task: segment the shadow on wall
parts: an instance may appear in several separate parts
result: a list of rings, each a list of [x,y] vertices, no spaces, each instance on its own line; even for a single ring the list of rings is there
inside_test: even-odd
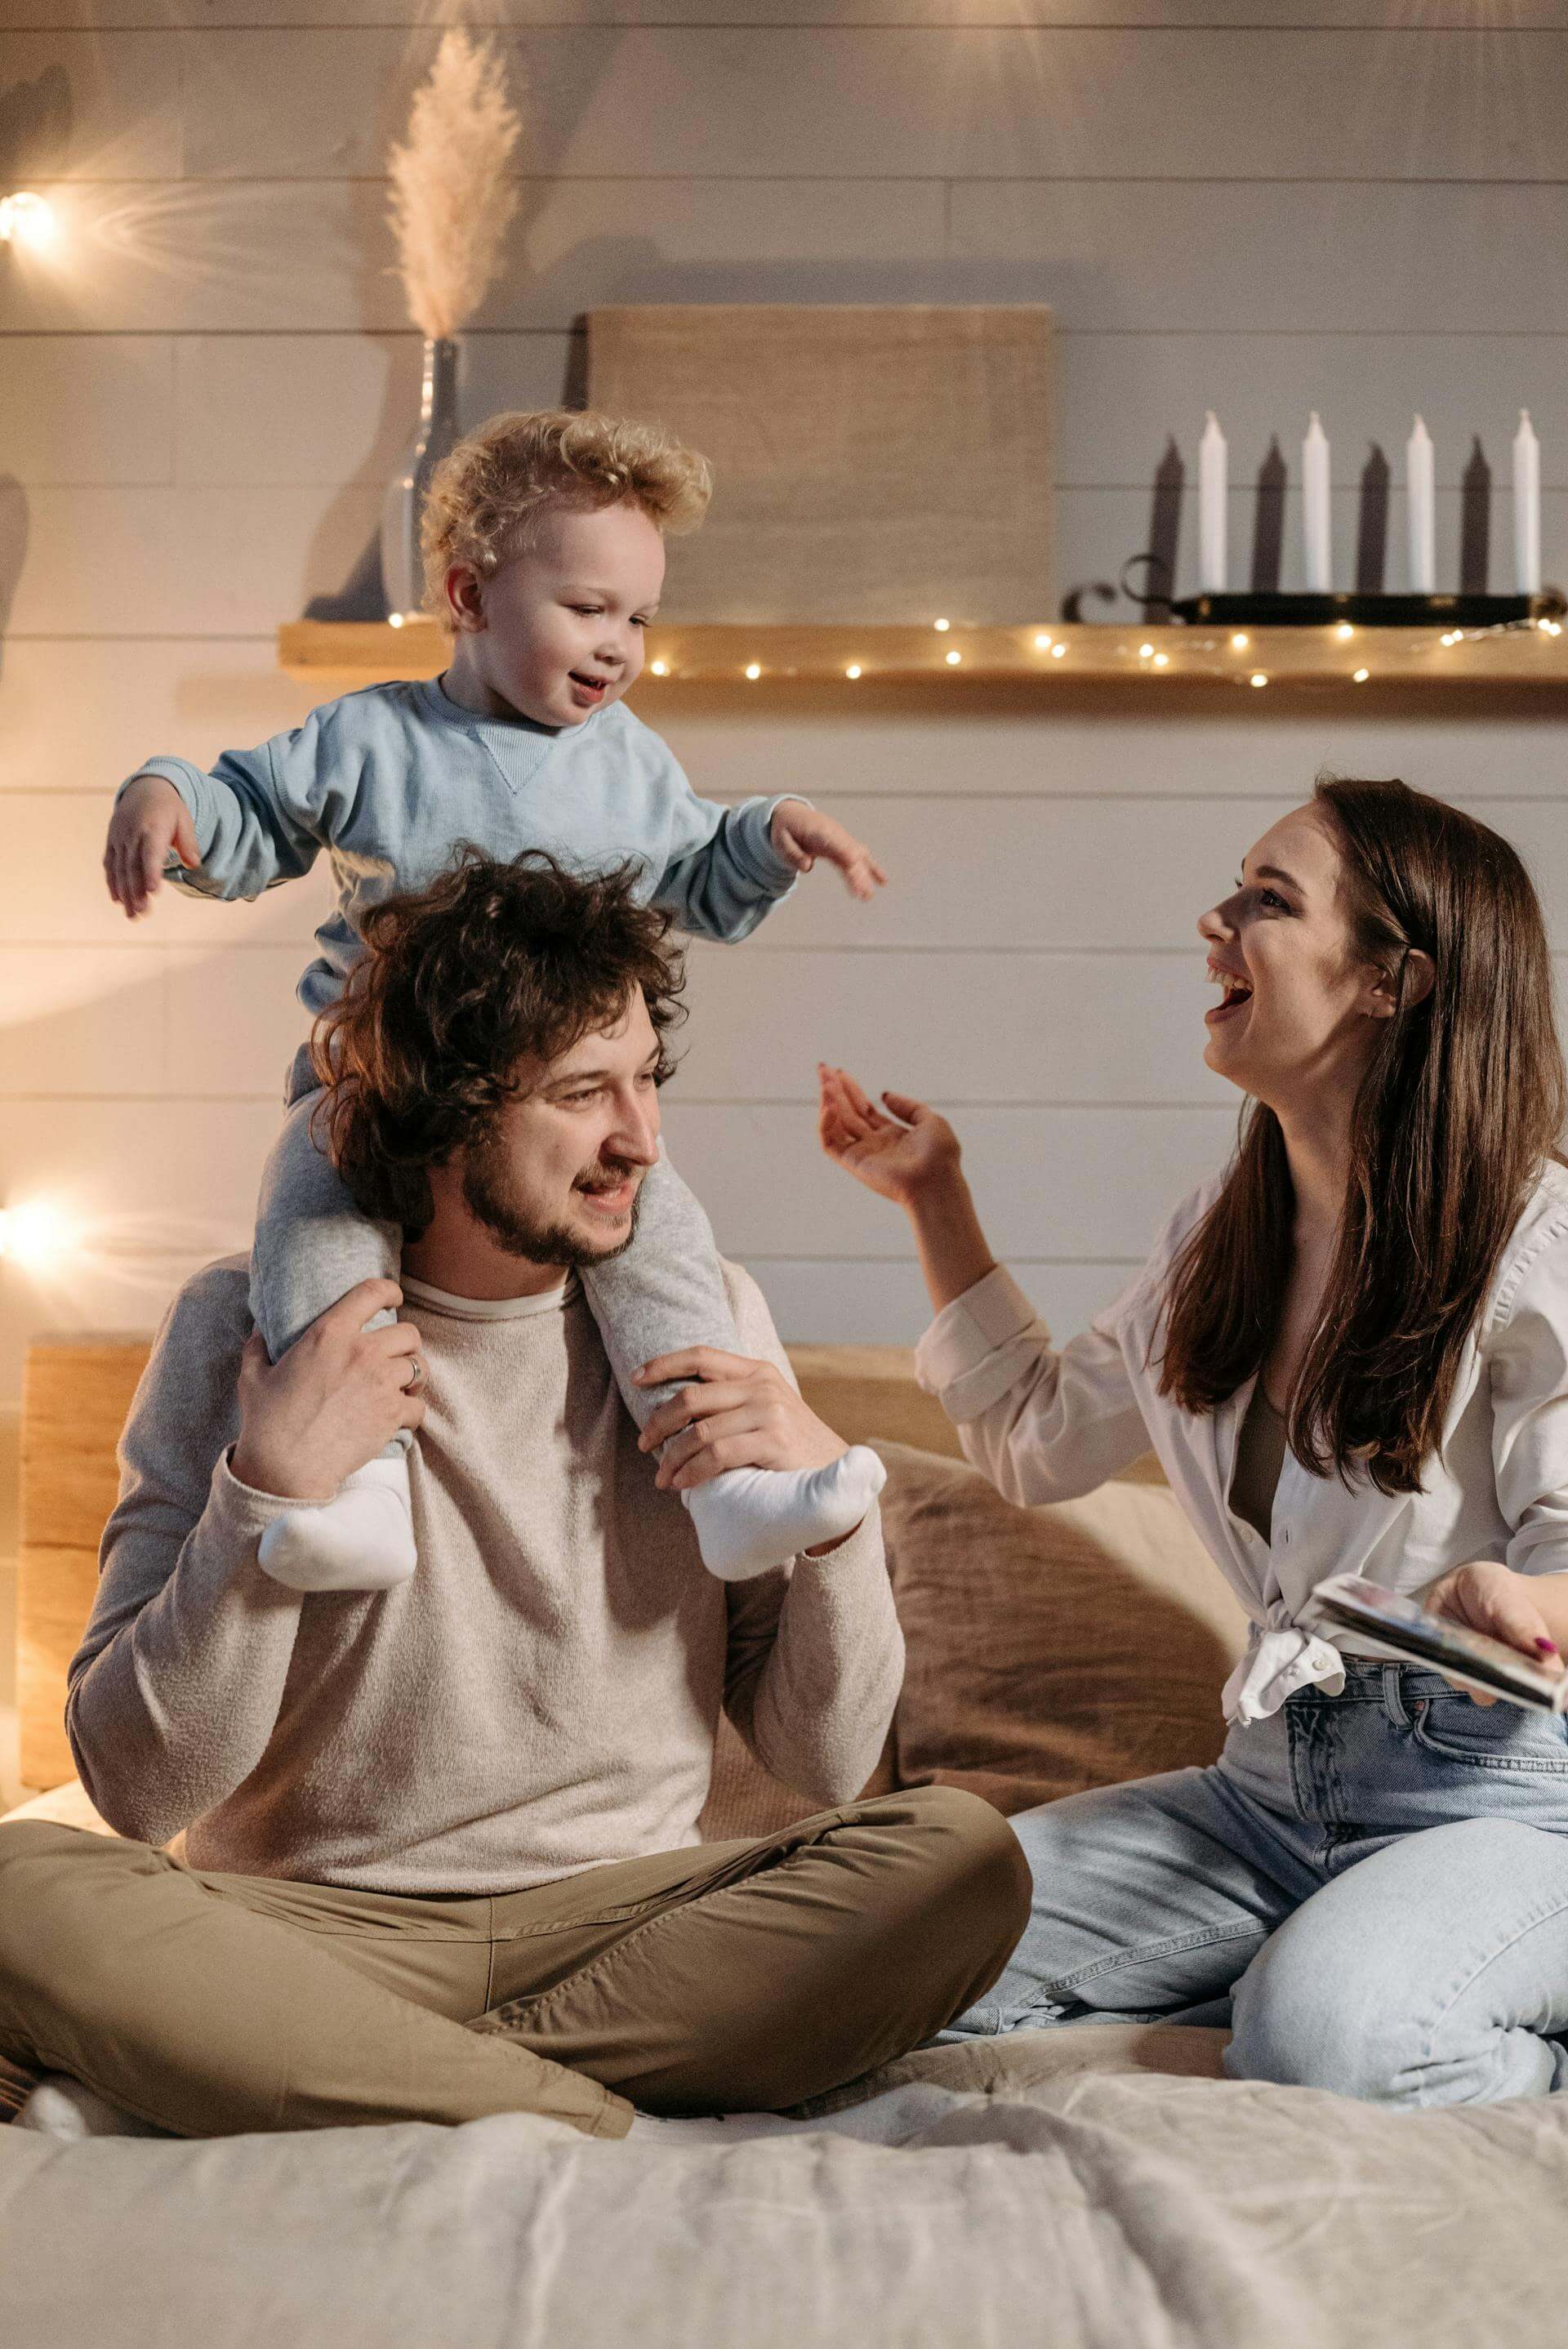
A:
[[[0,94],[0,179],[11,184],[54,174],[69,145],[75,118],[69,78],[63,66],[55,63],[33,81],[15,84]]]
[[[30,531],[30,511],[24,485],[13,475],[0,475],[0,680],[4,678],[5,641],[9,626],[11,609],[26,560]]]
[[[0,189],[52,175],[68,150],[75,117],[69,78],[62,66],[55,63],[32,81],[16,83],[0,93]],[[23,483],[13,475],[0,475],[0,673],[3,677],[4,640],[26,554],[29,536],[29,507]],[[0,251],[0,273],[5,269],[12,258],[9,248]]]

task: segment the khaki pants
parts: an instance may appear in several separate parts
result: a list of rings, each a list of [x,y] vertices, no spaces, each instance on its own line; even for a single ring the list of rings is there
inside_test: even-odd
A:
[[[184,2137],[418,2119],[451,2125],[509,2110],[553,2115],[601,2137],[624,2136],[635,2106],[659,2113],[780,2108],[833,2087],[918,2044],[975,2001],[996,1978],[1028,1915],[1030,1876],[1010,1828],[986,1803],[953,1789],[930,1787],[820,1814],[767,1839],[702,1846],[614,1864],[516,1894],[415,1898],[191,1869],[153,1847],[33,1821],[0,1827],[0,2054],[28,2069],[69,2073],[122,2107]]]

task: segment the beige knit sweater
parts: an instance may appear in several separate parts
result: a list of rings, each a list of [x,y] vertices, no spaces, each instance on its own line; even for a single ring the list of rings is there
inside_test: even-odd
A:
[[[428,1369],[428,1412],[411,1456],[418,1569],[393,1592],[301,1597],[271,1581],[255,1558],[260,1533],[286,1503],[248,1489],[231,1475],[239,1356],[250,1328],[244,1261],[232,1258],[194,1277],[166,1317],[121,1441],[121,1496],[105,1531],[98,1599],[70,1675],[67,1725],[83,1779],[102,1816],[123,1834],[160,1844],[183,1828],[191,1866],[405,1892],[498,1892],[696,1841],[722,1707],[774,1774],[824,1807],[851,1798],[874,1769],[901,1681],[903,1655],[875,1516],[833,1554],[735,1585],[707,1574],[678,1496],[656,1492],[579,1288],[497,1309],[407,1288]],[[742,1271],[728,1279],[744,1349],[784,1362],[760,1292]]]

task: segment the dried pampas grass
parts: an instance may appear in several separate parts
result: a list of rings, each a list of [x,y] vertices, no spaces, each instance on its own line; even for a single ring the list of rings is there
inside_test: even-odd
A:
[[[518,195],[505,175],[522,125],[507,95],[504,67],[493,47],[459,28],[445,33],[428,78],[413,97],[407,145],[392,147],[387,161],[392,188],[389,216],[398,247],[398,265],[412,320],[428,338],[454,336],[474,313],[497,272],[505,233],[517,208]]]

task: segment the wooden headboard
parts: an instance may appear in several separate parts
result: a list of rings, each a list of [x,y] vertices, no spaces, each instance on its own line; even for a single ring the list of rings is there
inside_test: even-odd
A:
[[[30,1788],[46,1790],[76,1775],[63,1724],[67,1667],[81,1638],[96,1592],[98,1539],[119,1492],[115,1446],[149,1350],[147,1341],[63,1340],[35,1341],[26,1364],[21,1444],[21,1537],[17,1635],[22,1781]],[[815,1411],[849,1442],[882,1438],[952,1454],[959,1451],[954,1432],[937,1404],[915,1385],[907,1351],[881,1347],[802,1346],[790,1350],[801,1388]]]

